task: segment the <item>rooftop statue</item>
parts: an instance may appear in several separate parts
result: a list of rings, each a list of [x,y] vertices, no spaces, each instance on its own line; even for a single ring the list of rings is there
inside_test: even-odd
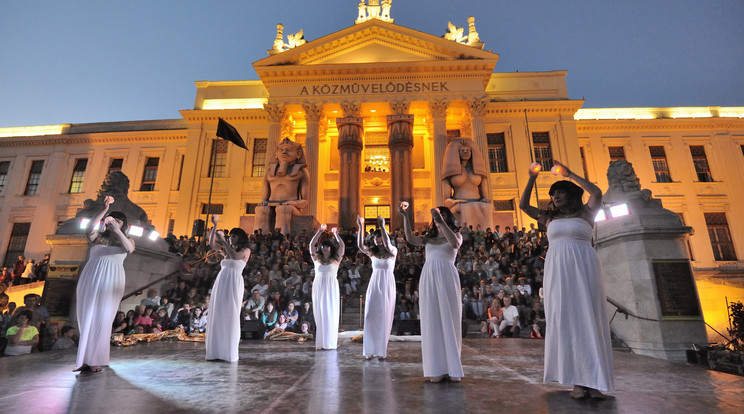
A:
[[[275,224],[272,228],[280,228],[283,233],[289,234],[293,215],[301,215],[301,210],[308,206],[309,182],[309,175],[306,162],[301,144],[292,141],[288,138],[284,138],[279,144],[275,155],[268,167],[264,178],[262,200],[256,208],[256,228],[261,228],[265,234],[272,230],[271,223],[271,210],[275,210]]]
[[[475,228],[479,224],[483,230],[492,226],[492,212],[493,208],[488,197],[488,172],[482,155],[477,145],[472,139],[463,137],[454,139],[445,149],[443,170],[441,179],[442,185],[442,193],[445,198],[444,205],[449,208],[458,220],[458,224],[462,226],[471,225]]]

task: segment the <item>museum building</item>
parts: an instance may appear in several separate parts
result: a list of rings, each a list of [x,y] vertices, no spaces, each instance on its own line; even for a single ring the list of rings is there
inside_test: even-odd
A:
[[[397,25],[388,14],[360,14],[353,26],[311,41],[295,35],[285,37],[280,24],[267,57],[253,63],[259,80],[197,82],[194,109],[181,110],[179,119],[0,128],[0,223],[0,253],[6,266],[21,254],[38,259],[51,250],[45,239],[95,195],[108,172],[120,170],[130,179],[129,197],[146,211],[149,222],[160,234],[191,235],[196,220],[205,219],[209,209],[222,215],[223,225],[253,231],[256,207],[261,203],[264,177],[281,140],[288,138],[302,145],[310,179],[305,215],[321,223],[353,228],[357,214],[372,219],[382,215],[395,228],[401,226],[396,208],[400,201],[411,201],[417,229],[430,221],[429,211],[449,197],[441,185],[446,145],[457,137],[470,137],[484,159],[491,225],[529,228],[531,219],[517,209],[519,194],[527,182],[530,163],[537,162],[548,172],[556,158],[606,191],[608,162],[621,159],[631,162],[642,186],[695,231],[687,240],[696,281],[711,280],[741,289],[744,248],[744,217],[733,208],[744,204],[744,108],[714,107],[645,108],[582,108],[584,100],[569,98],[565,71],[498,73],[498,54],[485,50],[471,17],[467,28],[436,36]],[[219,117],[233,125],[245,141],[247,151],[215,136]],[[537,194],[542,205],[548,204],[548,188],[557,178],[546,172],[539,177]]]

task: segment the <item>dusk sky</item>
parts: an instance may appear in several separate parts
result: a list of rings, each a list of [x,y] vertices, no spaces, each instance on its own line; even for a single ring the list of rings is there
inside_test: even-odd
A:
[[[0,0],[0,127],[180,118],[179,110],[193,108],[196,88],[193,81],[258,80],[251,63],[268,56],[279,21],[285,25],[285,35],[303,29],[308,42],[355,24],[358,0],[301,1],[297,0],[139,0],[117,1],[93,0]],[[501,55],[494,72],[568,70],[567,83],[570,99],[586,99],[584,107],[744,106],[744,0],[617,1],[579,0],[393,0],[391,14],[396,24],[441,37],[450,21],[458,27],[467,27],[467,16],[474,16],[477,30],[486,49]]]

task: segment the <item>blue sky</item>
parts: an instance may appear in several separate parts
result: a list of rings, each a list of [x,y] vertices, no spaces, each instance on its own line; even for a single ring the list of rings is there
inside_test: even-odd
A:
[[[308,42],[355,24],[358,0],[301,1],[297,0],[74,0],[0,0],[0,127],[179,118],[178,110],[193,108],[196,80],[258,80],[251,63],[268,56],[279,21],[285,25],[285,34],[303,29]],[[438,36],[445,33],[448,20],[463,28],[472,14],[485,48],[501,55],[495,72],[568,70],[568,89],[571,99],[586,99],[585,107],[714,106],[744,106],[744,2],[739,0],[618,1],[602,0],[483,0],[461,1],[433,0],[393,0],[391,14],[397,24]]]

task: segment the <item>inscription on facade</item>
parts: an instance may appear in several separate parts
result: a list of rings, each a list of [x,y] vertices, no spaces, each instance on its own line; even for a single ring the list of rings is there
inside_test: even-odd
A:
[[[384,83],[363,83],[333,84],[305,85],[301,87],[300,96],[315,96],[338,95],[351,94],[355,95],[362,94],[378,94],[432,92],[449,92],[448,81],[416,82],[390,82]]]

